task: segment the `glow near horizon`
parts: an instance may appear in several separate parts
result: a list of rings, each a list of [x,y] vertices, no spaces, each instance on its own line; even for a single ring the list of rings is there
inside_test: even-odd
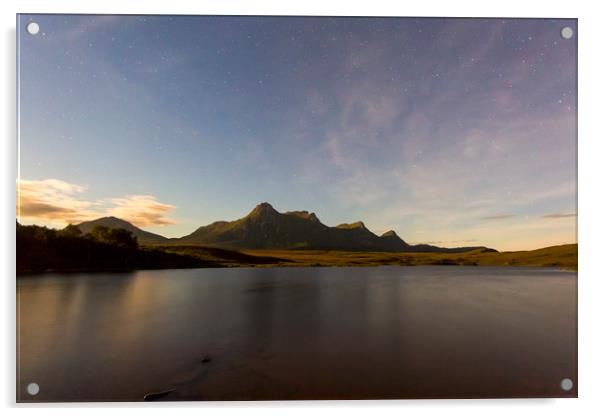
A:
[[[447,245],[485,245],[505,250],[534,248],[576,241],[576,39],[562,40],[559,30],[566,25],[576,28],[575,20],[328,18],[46,16],[20,16],[20,84],[21,176],[37,204],[23,222],[53,224],[68,211],[96,214],[120,213],[149,231],[178,237],[215,220],[232,220],[247,214],[258,202],[269,201],[278,211],[311,210],[327,225],[362,220],[376,234],[393,229],[408,242]],[[25,33],[25,23],[34,20],[40,24],[40,33],[34,37]]]

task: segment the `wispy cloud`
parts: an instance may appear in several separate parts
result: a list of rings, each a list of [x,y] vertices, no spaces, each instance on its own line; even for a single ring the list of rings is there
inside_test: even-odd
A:
[[[544,215],[543,214],[543,218],[553,219],[572,218],[576,217],[578,215],[575,213],[553,213]]]
[[[167,216],[175,207],[175,206],[158,202],[154,196],[150,195],[134,195],[123,198],[115,198],[110,201],[117,206],[108,210],[108,214],[124,219],[142,227],[158,225],[166,225],[175,224],[175,221]]]
[[[70,183],[57,179],[33,180],[21,180],[17,182],[17,220],[22,221],[52,226],[63,226],[70,223],[77,223],[109,215],[118,217],[141,227],[175,224],[174,220],[168,217],[175,206],[159,202],[153,195],[131,195],[127,197],[96,200],[88,200],[83,197],[87,187]]]
[[[339,64],[328,68],[338,75],[318,94],[329,97],[328,120],[322,123],[322,144],[306,163],[305,180],[314,182],[341,206],[366,222],[369,228],[379,232],[393,228],[409,242],[434,240],[453,246],[476,226],[488,231],[473,233],[481,245],[501,244],[496,237],[500,223],[528,229],[531,223],[536,224],[542,235],[555,232],[571,236],[569,227],[557,231],[550,220],[538,223],[540,213],[558,211],[576,196],[575,166],[572,158],[575,148],[574,131],[575,115],[549,96],[551,90],[572,97],[563,84],[575,77],[572,69],[558,76],[541,68],[541,61],[530,62],[534,50],[548,48],[547,40],[535,35],[521,44],[529,53],[509,53],[506,59],[501,59],[500,39],[513,36],[501,21],[485,23],[461,21],[446,27],[454,36],[437,36],[429,51],[439,50],[442,57],[429,67],[421,66],[423,60],[431,62],[431,57],[400,50],[398,54],[392,54],[389,43],[381,48],[360,48],[341,45]],[[463,44],[472,42],[477,27],[483,35],[478,48],[464,49]],[[535,89],[544,105],[532,105],[534,97],[525,91]],[[316,92],[312,91],[307,100],[312,110],[316,107]],[[437,65],[455,57],[461,58],[457,65]],[[499,62],[491,76],[487,62]],[[390,71],[383,62],[395,63],[397,71]],[[406,79],[418,79],[417,84],[407,83]],[[551,48],[546,57],[557,52]],[[309,130],[319,137],[311,125]]]
[[[79,195],[85,191],[85,187],[68,183],[57,179],[47,179],[38,181],[28,180],[20,180],[17,185],[18,194],[17,201],[17,216],[26,220],[55,223],[59,218],[61,223],[72,223],[84,221],[93,218],[95,214],[91,209],[92,203],[80,199]]]
[[[157,177],[155,166],[165,166],[158,183],[175,184],[169,193],[191,206],[203,206],[203,221],[191,212],[186,226],[242,212],[258,198],[285,203],[289,209],[310,208],[331,224],[362,219],[375,233],[393,229],[408,242],[441,241],[448,245],[464,244],[455,240],[477,238],[479,244],[500,248],[569,240],[574,233],[575,221],[546,219],[542,214],[575,212],[576,180],[573,45],[558,37],[560,22],[521,20],[387,20],[375,31],[373,23],[360,19],[290,19],[274,38],[270,22],[247,24],[243,18],[208,18],[201,24],[185,19],[144,24],[144,18],[106,16],[100,17],[49,17],[44,44],[30,42],[31,59],[45,64],[30,67],[30,85],[49,77],[58,81],[27,90],[35,95],[23,101],[42,103],[33,111],[24,111],[24,143],[30,143],[24,167],[82,150],[71,158],[73,171],[56,170],[52,176],[63,177],[61,172],[86,172],[107,186],[122,182],[124,170],[105,172],[94,161],[118,157],[115,165],[134,169],[150,183]],[[148,195],[107,195],[112,198],[92,202],[83,189],[69,194],[31,201],[22,211],[33,218],[78,219],[87,213],[122,216],[140,224],[168,224],[171,207]],[[45,169],[31,169],[29,177],[47,177]],[[77,147],[58,140],[64,135],[77,139]],[[83,120],[87,123],[61,122],[60,115]],[[225,187],[232,190],[225,205],[220,192]],[[188,192],[193,183],[207,198]],[[68,92],[78,84],[90,86]],[[187,42],[190,37],[209,41]],[[48,110],[49,100],[58,103]],[[231,29],[222,33],[224,23]]]
[[[495,215],[482,217],[483,220],[502,220],[512,218],[516,216],[513,214],[498,214],[500,215]]]

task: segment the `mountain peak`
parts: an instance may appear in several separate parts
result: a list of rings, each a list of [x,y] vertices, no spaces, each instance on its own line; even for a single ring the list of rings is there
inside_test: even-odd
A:
[[[116,225],[132,227],[136,227],[131,223],[118,217],[112,216],[103,216],[105,217],[100,217],[96,219],[83,222],[77,225],[88,225],[86,224],[101,225],[107,226],[110,228]]]
[[[102,217],[95,220],[93,221],[111,221],[115,222],[131,224],[131,223],[127,221],[117,217],[113,216],[104,216],[106,217]]]
[[[315,222],[320,222],[318,218],[315,213],[311,212],[311,213],[305,210],[301,211],[290,211],[285,213],[285,215],[289,215],[294,216]]]
[[[255,208],[248,215],[252,217],[262,215],[267,215],[278,214],[278,211],[275,210],[272,205],[267,202],[262,202],[255,206]]]
[[[389,230],[381,235],[381,237],[398,237],[398,236],[394,230]]]
[[[358,222],[349,223],[345,223],[337,225],[336,228],[345,229],[366,229],[366,228],[365,224],[361,221],[356,221]]]

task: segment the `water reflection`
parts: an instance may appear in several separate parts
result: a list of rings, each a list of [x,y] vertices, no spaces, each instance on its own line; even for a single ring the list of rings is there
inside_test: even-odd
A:
[[[576,393],[560,391],[559,382],[564,377],[576,378],[576,274],[542,269],[462,267],[374,268],[222,269],[176,270],[110,274],[51,275],[18,279],[19,344],[18,357],[20,400],[29,400],[23,389],[32,380],[42,386],[36,400],[140,400],[146,392],[174,388],[171,399],[267,399],[431,397],[570,396]]]

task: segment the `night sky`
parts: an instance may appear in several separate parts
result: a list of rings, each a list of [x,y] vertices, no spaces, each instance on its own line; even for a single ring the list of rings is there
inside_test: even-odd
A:
[[[19,221],[57,226],[107,215],[120,216],[146,229],[168,236],[180,236],[214,220],[232,220],[247,214],[258,202],[269,201],[278,211],[311,210],[327,225],[363,220],[377,234],[393,229],[409,243],[429,243],[443,246],[484,245],[504,250],[534,248],[576,241],[576,20],[482,19],[226,17],[174,17],[22,15],[18,19],[21,207]],[[40,24],[40,32],[34,36],[24,30],[31,20]],[[565,25],[574,28],[575,36],[568,41],[559,35]]]

